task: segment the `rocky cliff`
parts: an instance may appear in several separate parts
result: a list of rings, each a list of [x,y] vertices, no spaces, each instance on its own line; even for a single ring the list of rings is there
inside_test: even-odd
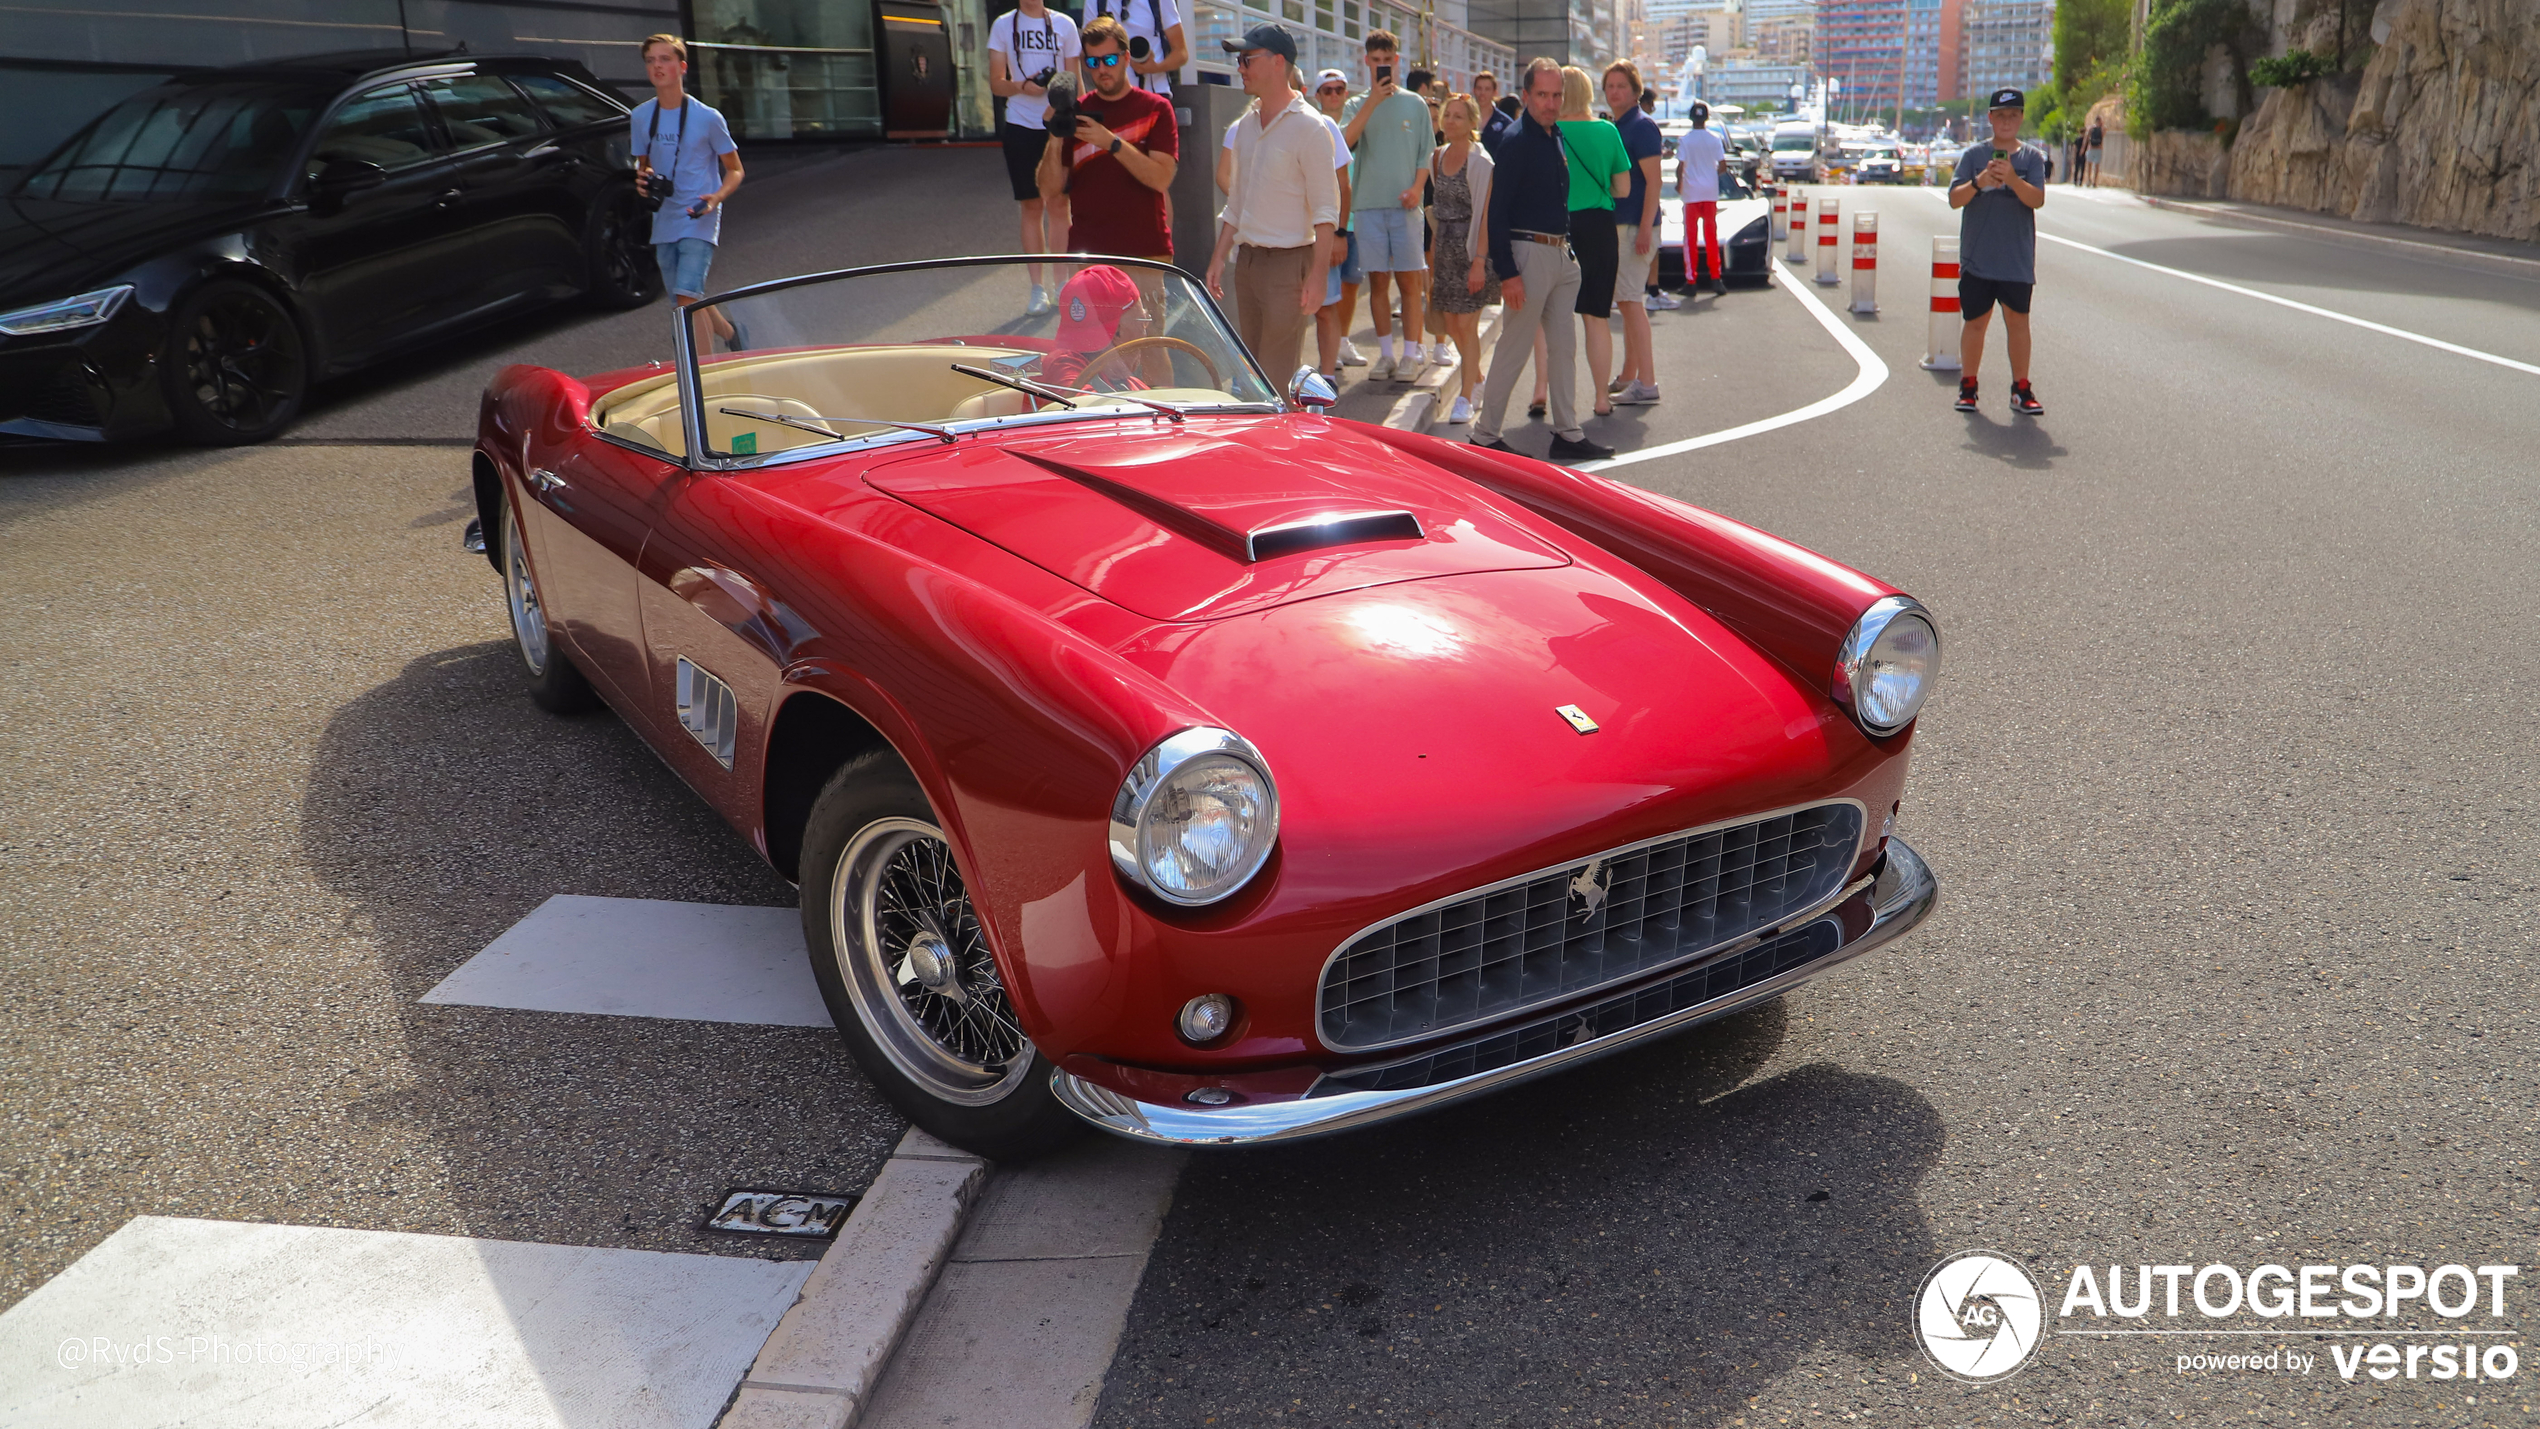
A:
[[[2371,25],[2379,47],[2363,71],[2268,93],[2256,113],[2242,125],[2228,155],[2228,194],[2235,199],[2294,207],[2358,218],[2528,240],[2540,239],[2540,4],[2532,0],[2383,0]],[[2140,186],[2151,192],[2204,192],[2184,173],[2145,175],[2175,187]]]

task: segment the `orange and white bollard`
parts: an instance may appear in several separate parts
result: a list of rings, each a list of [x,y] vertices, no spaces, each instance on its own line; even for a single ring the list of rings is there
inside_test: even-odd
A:
[[[1875,211],[1858,211],[1853,219],[1851,314],[1872,315],[1878,311],[1875,293],[1877,270],[1877,238],[1878,216]]]
[[[1806,263],[1808,255],[1807,245],[1808,199],[1804,193],[1794,191],[1790,196],[1788,204],[1788,223],[1786,261],[1794,265]]]
[[[1818,257],[1815,281],[1822,286],[1832,286],[1838,283],[1837,260],[1841,242],[1841,224],[1838,201],[1831,196],[1819,200],[1815,223]]]
[[[1957,287],[1959,272],[1959,243],[1955,238],[1935,238],[1931,268],[1928,353],[1919,365],[1926,370],[1962,371],[1960,339],[1962,322]]]
[[[1789,196],[1783,186],[1777,183],[1765,185],[1766,196],[1770,199],[1771,222],[1770,241],[1778,242],[1787,240],[1789,228],[1789,218],[1787,208]]]

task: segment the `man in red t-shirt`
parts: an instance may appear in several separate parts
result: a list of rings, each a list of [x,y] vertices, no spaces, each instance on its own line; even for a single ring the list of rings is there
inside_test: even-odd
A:
[[[1178,126],[1171,102],[1132,85],[1126,33],[1116,18],[1102,15],[1082,26],[1082,60],[1092,84],[1081,100],[1074,136],[1051,135],[1038,171],[1043,195],[1068,194],[1072,219],[1068,242],[1070,251],[1171,261],[1172,245],[1165,195],[1178,164]]]

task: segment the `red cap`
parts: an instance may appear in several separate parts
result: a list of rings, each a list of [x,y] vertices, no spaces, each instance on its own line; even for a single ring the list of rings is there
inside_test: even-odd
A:
[[[1092,265],[1080,271],[1063,285],[1057,304],[1059,319],[1055,334],[1055,345],[1063,351],[1098,352],[1113,345],[1122,315],[1140,301],[1141,294],[1134,281],[1121,269],[1108,265]]]

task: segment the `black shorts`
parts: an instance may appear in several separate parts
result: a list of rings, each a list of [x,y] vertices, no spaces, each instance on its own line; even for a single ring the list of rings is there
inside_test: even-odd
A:
[[[1051,136],[1045,128],[1006,123],[1001,131],[1003,153],[1013,198],[1019,202],[1038,199],[1037,170]]]
[[[2007,282],[1962,274],[1958,280],[1962,322],[1988,316],[1997,301],[2007,310],[2024,315],[2030,312],[2033,283]]]
[[[1576,315],[1601,318],[1612,316],[1619,261],[1617,228],[1610,210],[1593,209],[1572,211],[1569,225],[1571,246],[1581,270],[1581,283],[1574,309]]]

